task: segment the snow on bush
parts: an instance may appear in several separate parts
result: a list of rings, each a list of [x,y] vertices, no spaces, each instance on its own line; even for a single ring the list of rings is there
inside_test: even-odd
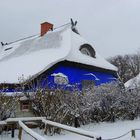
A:
[[[3,120],[4,120],[10,117],[14,117],[15,115],[17,97],[16,95],[10,96],[9,96],[4,92],[0,91],[0,121]]]
[[[137,88],[130,91],[123,90],[125,89],[117,83],[115,82],[111,82],[113,83],[105,84],[101,85],[97,87],[91,87],[82,91],[75,89],[71,91],[61,90],[60,89],[52,90],[38,88],[35,92],[31,94],[26,92],[25,95],[29,98],[32,103],[32,106],[35,113],[39,116],[46,116],[47,119],[50,120],[64,124],[76,127],[87,124],[91,122],[99,122],[108,121],[113,122],[117,120],[132,120],[138,117],[140,117],[140,86],[137,86]],[[14,96],[8,96],[4,93],[0,91],[0,120],[5,120],[5,119],[10,117],[14,117],[14,114],[17,102],[16,103],[17,98],[14,94]],[[60,129],[47,125],[47,134],[50,133],[48,134],[60,133]]]
[[[16,103],[17,99],[17,96],[16,95],[12,96],[7,96],[5,92],[1,91],[0,92],[0,118],[1,124],[3,120],[5,120],[10,117],[15,117],[16,104],[17,102]],[[1,125],[0,128],[0,135],[1,135],[3,127]]]
[[[81,124],[87,124],[91,122],[98,122],[109,121],[113,122],[117,119],[121,120],[128,119],[132,120],[140,116],[140,95],[137,89],[130,92],[129,91],[125,91],[120,85],[114,82],[108,84],[104,84],[98,87],[94,87],[87,90],[87,89],[82,92],[81,92],[77,90],[70,91],[58,90],[60,89],[52,90],[43,90],[41,89],[34,93],[35,94],[30,94],[30,96],[32,103],[35,112],[42,116],[46,116],[47,119],[57,122],[77,127]],[[51,128],[49,128],[50,132],[54,133],[55,132],[61,132],[57,129],[53,129],[53,132]]]
[[[95,107],[98,109],[100,113],[100,120],[98,121],[114,121],[117,119],[129,119],[133,120],[133,119],[138,117],[139,115],[140,117],[140,107],[139,109],[140,103],[140,96],[139,92],[136,91],[138,90],[134,90],[130,92],[128,91],[126,91],[119,86],[118,84],[110,83],[111,84],[107,84],[100,86],[102,87],[97,87],[95,93],[97,94],[94,96],[99,97],[93,102],[99,102],[99,105]]]

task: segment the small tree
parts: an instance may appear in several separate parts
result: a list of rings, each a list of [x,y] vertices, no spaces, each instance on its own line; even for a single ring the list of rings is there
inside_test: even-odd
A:
[[[123,83],[124,83],[130,79],[134,77],[140,73],[140,53],[138,52],[139,53],[128,55],[123,55],[125,56],[120,55],[107,59],[118,68],[118,74],[120,77]]]

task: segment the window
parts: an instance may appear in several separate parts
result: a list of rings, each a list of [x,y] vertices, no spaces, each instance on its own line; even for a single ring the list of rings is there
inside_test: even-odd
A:
[[[23,102],[19,103],[21,104],[21,111],[29,111],[30,109],[30,105],[29,101],[25,101],[27,102]]]
[[[80,49],[81,53],[92,57],[95,58],[96,58],[95,55],[96,55],[95,51],[91,45],[87,44],[84,44],[80,46]]]

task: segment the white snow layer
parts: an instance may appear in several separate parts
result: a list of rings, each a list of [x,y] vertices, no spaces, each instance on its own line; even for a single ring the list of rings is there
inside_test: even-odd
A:
[[[137,76],[129,80],[125,83],[125,87],[129,89],[133,89],[140,85],[140,74],[137,75]]]
[[[42,122],[46,123],[44,124],[49,124],[49,125],[57,127],[65,130],[70,132],[79,134],[92,138],[99,138],[100,136],[92,132],[83,130],[83,129],[76,128],[61,124],[57,123],[58,122],[53,122],[48,120],[42,119]]]
[[[65,78],[67,78],[67,76],[65,74],[61,73],[54,73],[50,75],[55,77],[56,76],[57,76]]]
[[[45,117],[24,117],[22,118],[9,118],[5,120],[6,123],[11,122],[25,121],[35,121],[45,119]]]
[[[140,119],[135,119],[137,120],[129,121],[118,121],[114,123],[108,123],[104,122],[95,124],[97,123],[92,123],[88,125],[83,126],[79,129],[83,129],[92,133],[92,132],[96,133],[102,137],[102,139],[109,139],[117,137],[124,134],[133,129],[135,129],[140,128]],[[64,131],[63,134],[59,135],[49,136],[44,135],[44,131],[39,129],[33,129],[34,131],[43,136],[47,139],[45,140],[93,140],[90,138],[86,138],[88,137],[78,135],[73,133]],[[136,138],[132,138],[130,133],[125,136],[122,137],[116,140],[132,140],[132,139],[136,140],[140,140],[140,132],[138,129],[136,132]],[[17,129],[15,136],[15,138],[11,138],[11,134],[8,134],[2,133],[2,135],[0,135],[0,140],[17,140],[18,138],[18,131]],[[33,138],[23,131],[22,139],[30,140],[34,140]],[[9,131],[8,133],[10,133]]]
[[[104,59],[96,52],[96,58],[93,58],[89,56],[87,56],[83,54],[79,51],[80,46],[86,43],[90,44],[79,35],[75,33],[71,30],[70,26],[68,26],[58,31],[57,30],[46,34],[43,37],[37,36],[28,39],[7,45],[1,48],[0,53],[0,83],[17,83],[22,82],[22,79],[27,80],[28,78],[36,76],[41,73],[45,71],[52,66],[57,63],[61,61],[66,60],[80,63],[98,67],[111,70],[117,70],[115,66],[112,65]]]
[[[96,81],[97,80],[101,80],[94,74],[92,73],[88,73],[83,75],[89,75],[94,77]]]

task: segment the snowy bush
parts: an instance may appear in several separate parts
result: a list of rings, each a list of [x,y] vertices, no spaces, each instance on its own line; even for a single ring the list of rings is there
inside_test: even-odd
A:
[[[94,103],[97,104],[99,104],[94,108],[99,111],[98,112],[100,120],[97,121],[114,121],[117,119],[130,119],[132,120],[140,115],[140,111],[139,107],[140,103],[140,96],[139,92],[136,91],[138,90],[134,90],[130,92],[123,89],[117,84],[113,83],[109,83],[111,84],[106,84],[96,88],[95,91],[95,98]]]
[[[4,120],[10,117],[14,117],[15,115],[16,105],[17,101],[16,103],[17,98],[16,95],[12,96],[5,95],[7,94],[3,92],[0,92],[0,121],[3,120]]]
[[[77,90],[70,91],[60,90],[59,89],[53,90],[49,90],[41,89],[32,94],[27,95],[31,100],[33,107],[36,113],[40,116],[46,116],[47,119],[50,120],[68,125],[74,126],[77,127],[81,125],[87,124],[91,122],[98,122],[109,121],[113,122],[116,120],[132,119],[131,120],[140,116],[140,97],[139,90],[134,90],[130,92],[129,91],[125,91],[118,83],[114,82],[108,84],[104,84],[100,86],[84,90],[81,92]],[[48,130],[50,133],[59,132],[61,132],[57,129],[53,128],[53,129],[49,126],[48,125]]]

